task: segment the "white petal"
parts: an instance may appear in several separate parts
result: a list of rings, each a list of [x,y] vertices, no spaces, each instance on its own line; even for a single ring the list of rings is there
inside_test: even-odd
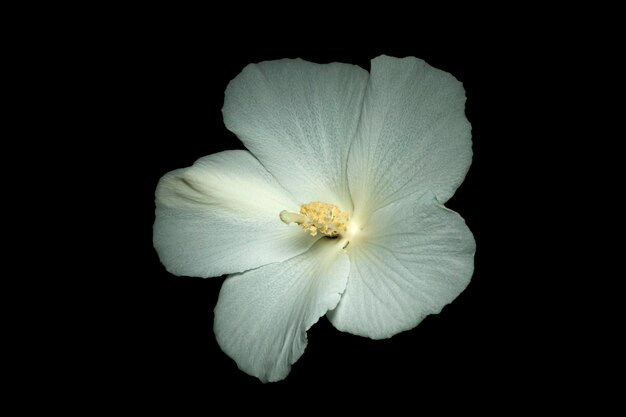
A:
[[[277,180],[302,203],[322,201],[337,205],[343,210],[352,210],[345,174],[348,150],[357,128],[368,75],[366,71],[356,66],[338,63],[326,64],[316,64],[301,60],[285,60],[249,64],[227,87],[222,111],[226,127],[236,134],[245,145]]]
[[[308,252],[284,262],[273,264],[230,277],[223,284],[215,311],[214,331],[218,342],[224,352],[234,359],[241,370],[260,379],[264,382],[281,380],[287,376],[293,363],[299,359],[307,344],[306,331],[330,309],[335,308],[345,287],[350,266],[348,258],[342,251],[336,240],[320,239]]]
[[[368,213],[413,192],[431,190],[443,204],[448,200],[463,180],[471,162],[471,127],[464,114],[465,93],[462,84],[449,74],[429,66],[426,62],[412,57],[401,59],[383,56],[373,59],[357,138],[350,151],[348,166],[348,175],[355,211]]]
[[[167,270],[176,275],[207,277],[243,271],[273,262],[283,261],[299,254],[308,249],[316,240],[295,225],[288,226],[281,222],[279,215],[282,210],[298,211],[299,205],[275,180],[249,152],[237,150],[218,153],[200,159],[191,167],[170,172],[161,179],[156,189],[156,216],[153,239],[155,248]]]
[[[460,294],[468,284],[473,272],[474,239],[462,218],[456,213],[439,204],[432,193],[428,192],[417,199],[409,198],[391,204],[373,214],[370,223],[350,245],[348,251],[351,263],[351,268],[347,287],[337,308],[327,315],[337,329],[347,332],[376,339],[391,337],[399,332],[413,328],[427,315],[437,313]]]

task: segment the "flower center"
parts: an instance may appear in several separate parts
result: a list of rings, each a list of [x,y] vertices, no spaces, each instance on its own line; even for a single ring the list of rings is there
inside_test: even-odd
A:
[[[341,210],[336,206],[331,204],[320,202],[310,202],[312,203],[303,204],[300,209],[300,213],[295,213],[284,210],[280,213],[280,218],[285,224],[296,223],[313,236],[316,236],[318,232],[330,237],[336,237],[346,232],[349,219],[349,214]]]

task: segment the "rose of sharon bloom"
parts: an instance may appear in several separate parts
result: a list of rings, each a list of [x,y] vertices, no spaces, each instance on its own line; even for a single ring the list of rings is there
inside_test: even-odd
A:
[[[215,312],[214,331],[219,345],[243,371],[265,382],[284,379],[307,345],[306,331],[325,314],[338,330],[375,339],[387,338],[418,325],[427,315],[438,313],[467,287],[473,273],[474,239],[461,216],[443,206],[462,182],[471,164],[471,127],[464,114],[465,93],[461,83],[450,74],[434,68],[419,59],[381,56],[372,61],[370,74],[360,67],[341,63],[316,64],[298,59],[263,62],[247,66],[227,87],[222,111],[226,127],[237,135],[248,150],[225,151],[201,158],[190,167],[173,171],[161,178],[156,191],[156,220],[154,226],[154,245],[163,264],[171,274],[201,277],[229,275],[222,286]]]

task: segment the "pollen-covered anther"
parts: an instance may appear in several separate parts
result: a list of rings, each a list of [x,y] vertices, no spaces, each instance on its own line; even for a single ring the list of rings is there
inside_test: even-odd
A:
[[[319,233],[329,237],[336,237],[346,232],[349,220],[349,214],[341,210],[336,206],[331,204],[320,202],[310,202],[312,203],[303,204],[300,209],[300,213],[296,213],[284,211],[280,212],[280,219],[287,224],[294,222],[298,224],[313,236],[315,236]]]

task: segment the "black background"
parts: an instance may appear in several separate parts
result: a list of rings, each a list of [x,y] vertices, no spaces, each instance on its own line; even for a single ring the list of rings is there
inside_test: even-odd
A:
[[[115,145],[124,188],[111,191],[120,195],[111,208],[123,221],[118,229],[113,227],[117,248],[108,255],[120,265],[102,285],[113,288],[123,305],[109,305],[111,316],[123,309],[122,325],[111,325],[113,337],[105,342],[116,365],[117,378],[131,391],[169,392],[183,388],[215,398],[229,391],[282,395],[311,392],[342,392],[347,389],[404,388],[419,396],[428,391],[451,392],[479,389],[487,396],[520,393],[514,388],[524,381],[528,395],[550,384],[557,356],[545,339],[550,323],[537,324],[537,310],[541,310],[541,295],[529,290],[539,283],[529,270],[520,243],[535,232],[519,214],[533,210],[528,183],[531,174],[521,169],[520,160],[527,149],[539,144],[539,139],[524,135],[524,124],[534,112],[526,97],[533,96],[533,87],[524,76],[528,53],[522,46],[511,44],[506,51],[495,41],[457,38],[453,41],[433,43],[422,36],[403,34],[396,39],[373,40],[345,37],[340,41],[294,42],[285,35],[240,41],[213,36],[207,39],[179,25],[172,31],[134,33],[125,40],[122,48],[110,52],[116,59],[102,63],[108,76],[103,82],[108,95],[115,95],[117,105],[109,110],[111,122],[105,129]],[[224,127],[221,112],[225,87],[248,63],[290,57],[322,63],[336,61],[357,64],[369,70],[369,60],[382,53],[394,56],[416,56],[462,80],[467,94],[466,114],[472,125],[474,160],[466,179],[447,206],[461,214],[476,238],[475,274],[468,288],[438,315],[428,317],[417,327],[387,340],[375,341],[339,332],[323,317],[308,333],[309,345],[284,382],[264,384],[238,370],[236,364],[219,349],[212,331],[213,311],[224,277],[206,279],[171,276],[160,263],[151,241],[154,216],[154,191],[160,177],[171,170],[191,165],[197,158],[227,149],[243,149],[237,138]],[[550,320],[543,310],[540,320]]]

